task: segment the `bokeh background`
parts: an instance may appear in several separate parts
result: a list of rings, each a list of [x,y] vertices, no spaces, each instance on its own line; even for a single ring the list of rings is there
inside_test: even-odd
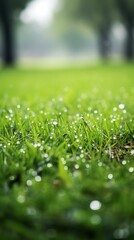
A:
[[[134,56],[134,0],[128,0],[65,0],[0,0],[0,63],[5,65],[12,66],[16,63],[26,65],[36,63],[36,65],[51,64],[63,64],[63,62],[74,62],[95,61],[99,59],[106,59],[119,60],[123,59],[128,60],[133,60]]]

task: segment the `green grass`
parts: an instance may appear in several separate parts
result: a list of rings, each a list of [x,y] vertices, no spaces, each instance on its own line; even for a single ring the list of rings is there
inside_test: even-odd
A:
[[[81,240],[94,239],[98,240],[125,239],[134,239],[134,122],[134,69],[133,64],[108,64],[89,67],[48,70],[27,69],[1,70],[0,75],[0,235],[2,240],[41,240],[45,239],[68,240]]]

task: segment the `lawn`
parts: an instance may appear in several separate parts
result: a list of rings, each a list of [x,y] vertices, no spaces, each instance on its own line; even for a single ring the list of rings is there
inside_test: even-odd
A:
[[[2,240],[89,240],[134,239],[134,68],[133,64],[115,64],[111,63],[79,68],[49,69],[28,69],[0,70],[0,77],[0,200],[0,236]]]

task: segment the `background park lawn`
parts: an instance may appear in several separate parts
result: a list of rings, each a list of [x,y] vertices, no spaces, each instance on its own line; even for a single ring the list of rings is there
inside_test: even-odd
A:
[[[30,69],[1,70],[0,75],[0,235],[2,240],[17,240],[24,239],[33,240],[54,239],[58,240],[117,239],[134,239],[134,125],[133,121],[134,115],[134,69],[133,64],[110,64],[106,63],[88,67],[44,70]]]

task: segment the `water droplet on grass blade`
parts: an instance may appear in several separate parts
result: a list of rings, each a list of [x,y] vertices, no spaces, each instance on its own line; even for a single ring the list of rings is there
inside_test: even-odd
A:
[[[20,109],[20,105],[19,104],[16,106],[19,110]]]
[[[113,178],[113,174],[109,174],[108,177],[109,181],[110,180]]]
[[[113,111],[117,111],[117,108],[115,107],[114,106]]]
[[[55,120],[53,122],[54,127],[55,126],[59,123]]]
[[[48,154],[47,153],[43,153],[45,154],[42,154],[42,158],[48,158]]]
[[[119,103],[119,109],[121,109],[121,110],[125,108],[125,105],[121,103],[120,105]]]
[[[19,195],[17,198],[17,201],[20,203],[24,203],[25,201],[25,197],[23,195]]]
[[[90,166],[89,164],[86,164],[86,165],[87,170]]]
[[[121,228],[123,229],[119,229],[115,230],[114,234],[114,238],[117,239],[126,239],[129,235],[129,229],[127,228]]]
[[[36,215],[36,209],[35,209],[31,207],[32,208],[27,208],[27,213],[30,215]]]
[[[131,168],[130,166],[129,171],[131,174],[134,170],[134,168],[132,167]]]
[[[48,163],[47,166],[49,168],[51,168],[53,166],[52,163]]]
[[[98,215],[96,214],[92,216],[90,220],[93,225],[97,225],[101,223],[101,217]]]
[[[94,110],[94,114],[97,114],[99,112],[96,110]]]
[[[68,168],[66,165],[64,168],[67,172]]]
[[[79,165],[77,163],[75,166],[75,169],[79,169]]]
[[[134,149],[131,150],[131,155],[134,155]]]
[[[41,176],[38,176],[38,174],[35,178],[36,183],[37,182],[41,182]]]
[[[32,181],[31,180],[27,180],[27,183],[26,181],[27,186],[31,186],[32,185]]]
[[[101,207],[101,202],[97,200],[93,200],[90,204],[90,208],[91,210],[95,210],[95,211],[100,209]]]

